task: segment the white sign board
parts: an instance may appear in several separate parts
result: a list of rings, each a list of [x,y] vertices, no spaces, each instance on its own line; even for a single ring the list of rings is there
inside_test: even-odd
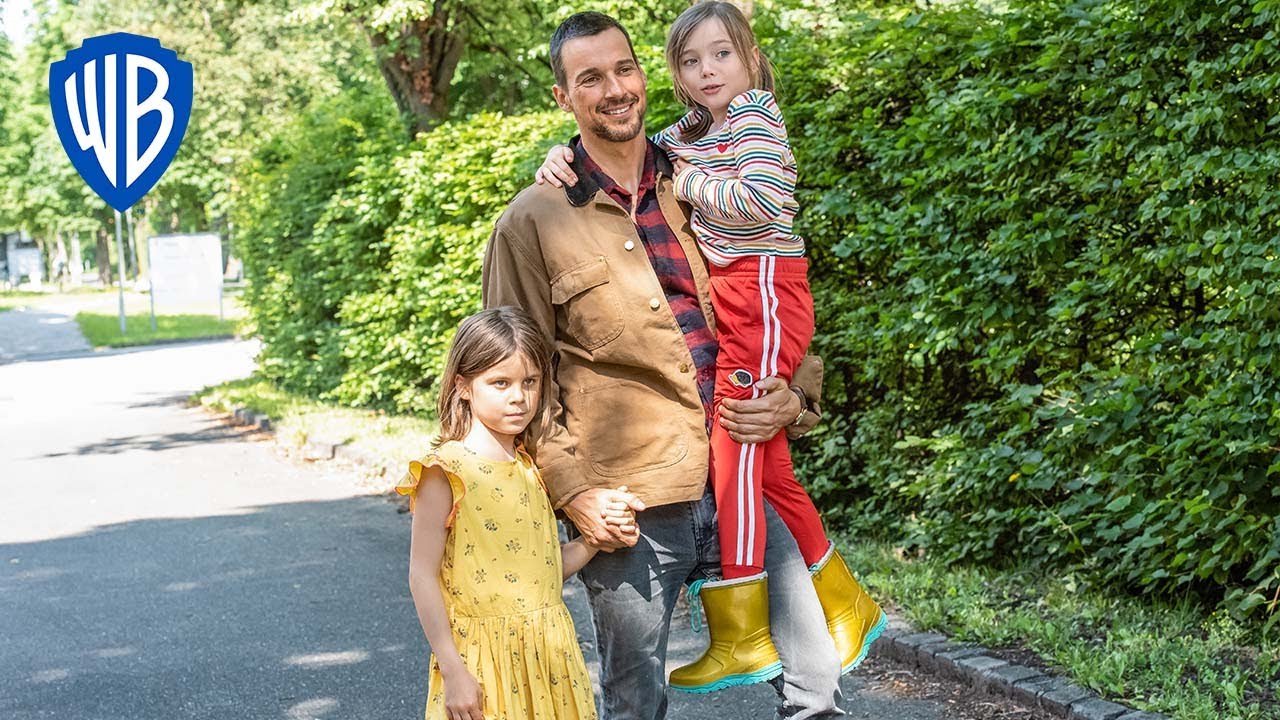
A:
[[[8,251],[10,281],[16,283],[25,276],[29,282],[39,285],[42,280],[42,260],[40,250],[36,248],[21,248],[13,247]]]
[[[216,234],[175,234],[150,236],[148,243],[153,302],[156,308],[172,311],[200,306],[207,312],[220,305],[222,290],[222,254],[220,237]]]

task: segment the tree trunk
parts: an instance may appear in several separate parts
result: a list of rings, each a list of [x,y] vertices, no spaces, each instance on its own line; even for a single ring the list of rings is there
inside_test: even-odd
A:
[[[50,282],[54,280],[53,274],[55,243],[55,232],[54,227],[50,226],[43,237],[38,236],[34,238],[40,253],[39,265],[41,276],[45,282]]]
[[[83,263],[82,250],[79,230],[73,233],[71,240],[69,259],[69,278],[72,286],[78,286],[82,283]]]
[[[448,0],[434,0],[431,16],[393,29],[375,29],[362,17],[361,24],[369,38],[378,60],[380,70],[401,113],[406,119],[411,135],[427,131],[446,118],[449,108],[449,94],[451,83],[465,46],[465,29],[457,17],[452,17]]]
[[[96,234],[95,261],[99,277],[104,287],[110,287],[112,279],[112,270],[110,261],[109,242],[108,232],[104,229],[99,229]]]
[[[59,292],[64,292],[68,275],[69,263],[65,233],[57,231],[54,236],[54,257],[52,263],[52,274],[51,279],[57,283]]]

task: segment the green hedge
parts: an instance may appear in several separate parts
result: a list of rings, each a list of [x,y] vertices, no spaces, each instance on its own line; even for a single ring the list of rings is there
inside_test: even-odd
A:
[[[529,182],[549,146],[570,136],[572,124],[567,115],[556,112],[513,117],[485,114],[459,124],[444,125],[419,139],[390,169],[396,182],[385,190],[400,196],[399,212],[383,236],[390,255],[377,285],[344,297],[337,317],[342,325],[344,374],[331,396],[350,404],[383,405],[420,414],[436,407],[437,377],[454,330],[462,319],[480,308],[480,268],[484,246],[503,207]]]
[[[351,92],[323,101],[262,144],[248,168],[236,180],[234,249],[243,259],[248,284],[244,297],[253,327],[265,342],[259,361],[264,375],[286,388],[319,397],[333,389],[345,371],[338,309],[348,295],[377,288],[389,256],[383,236],[399,203],[394,193],[371,192],[372,187],[390,185],[386,166],[397,153],[398,119],[389,99],[375,92]]]
[[[909,542],[953,560],[1036,558],[1130,588],[1203,593],[1245,615],[1272,610],[1280,578],[1280,375],[1278,371],[1280,148],[1276,90],[1280,87],[1279,2],[1011,2],[998,13],[956,5],[917,12],[866,5],[861,14],[806,9],[798,2],[757,3],[757,25],[784,81],[780,93],[801,168],[802,231],[811,243],[820,332],[815,342],[830,365],[826,426],[796,448],[803,474],[832,523]],[[505,203],[527,182],[547,146],[572,132],[567,115],[481,116],[439,128],[406,148],[379,138],[392,113],[352,100],[338,115],[314,122],[304,150],[296,127],[270,143],[245,186],[240,240],[254,287],[248,298],[266,345],[263,368],[281,384],[347,402],[426,413],[442,353],[457,320],[478,305],[478,265],[484,240]],[[671,115],[669,98],[651,98],[661,108],[651,127]]]
[[[806,183],[804,233],[814,241],[821,349],[834,363],[828,432],[808,443],[802,462],[826,505],[862,531],[896,534],[947,558],[989,562],[1021,556],[1071,566],[1139,590],[1203,590],[1244,614],[1274,602],[1280,578],[1280,366],[1277,354],[1280,284],[1280,116],[1275,99],[1280,82],[1279,2],[1016,2],[996,16],[965,9],[854,19],[825,43],[791,35],[782,76],[800,80],[788,107]]]
[[[573,124],[562,113],[539,113],[515,118],[484,114],[463,123],[445,124],[407,146],[390,140],[393,114],[368,115],[354,96],[317,111],[298,126],[281,133],[300,154],[277,154],[274,143],[260,154],[248,184],[239,243],[251,282],[246,297],[258,331],[265,341],[260,363],[265,375],[285,388],[348,404],[425,414],[435,407],[436,377],[457,323],[479,307],[480,265],[484,244],[502,207],[529,181],[547,147],[568,135]]]

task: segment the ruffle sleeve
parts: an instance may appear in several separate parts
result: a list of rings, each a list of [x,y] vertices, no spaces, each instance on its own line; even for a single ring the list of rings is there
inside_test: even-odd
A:
[[[460,504],[466,492],[465,484],[459,474],[460,464],[456,458],[449,457],[450,453],[438,451],[427,455],[418,460],[411,461],[406,474],[395,487],[396,493],[410,497],[410,511],[414,512],[416,508],[418,488],[427,470],[432,467],[437,467],[442,470],[451,488],[453,499],[452,506],[446,520],[446,527],[452,527]]]

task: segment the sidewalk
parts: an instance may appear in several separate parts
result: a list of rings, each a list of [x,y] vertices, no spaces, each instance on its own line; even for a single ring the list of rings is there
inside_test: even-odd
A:
[[[0,313],[0,364],[79,353],[91,352],[92,348],[81,332],[73,316],[50,310],[31,307],[20,307],[10,311]]]

